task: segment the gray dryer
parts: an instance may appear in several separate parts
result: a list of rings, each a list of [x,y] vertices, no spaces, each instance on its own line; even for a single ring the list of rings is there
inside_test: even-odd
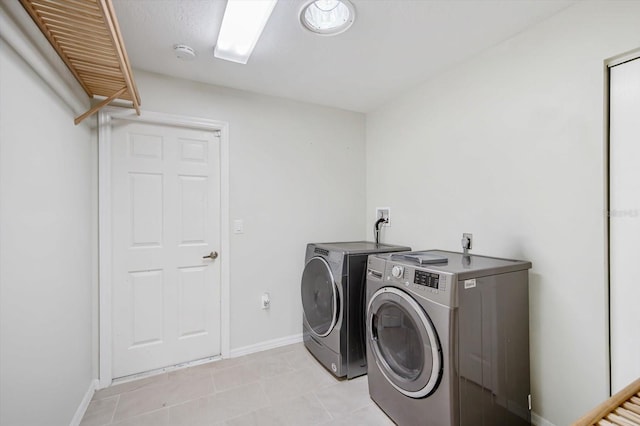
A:
[[[303,334],[304,344],[317,360],[337,377],[353,378],[366,373],[366,364],[364,334],[365,276],[367,256],[373,253],[385,253],[411,250],[409,247],[376,243],[365,241],[350,242],[312,243],[306,246],[305,265],[301,282],[301,296],[303,308]]]

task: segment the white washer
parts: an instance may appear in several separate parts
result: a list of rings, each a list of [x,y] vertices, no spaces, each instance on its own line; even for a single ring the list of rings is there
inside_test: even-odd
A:
[[[428,251],[368,256],[367,276],[366,344],[368,364],[367,368],[370,396],[397,425],[427,424],[433,426],[473,425],[512,426],[530,425],[529,339],[528,312],[528,262],[432,250]]]

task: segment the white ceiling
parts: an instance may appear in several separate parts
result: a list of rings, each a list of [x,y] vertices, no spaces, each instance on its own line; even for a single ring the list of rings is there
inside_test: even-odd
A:
[[[139,69],[202,82],[355,111],[367,112],[434,75],[534,25],[576,2],[569,0],[351,0],[356,9],[356,22],[347,32],[331,37],[315,35],[305,30],[299,22],[298,13],[305,0],[279,0],[247,65],[228,62],[213,57],[213,50],[227,0],[113,0],[127,51],[134,69]],[[173,52],[173,44],[187,44],[196,50],[197,58],[192,61],[177,60]]]

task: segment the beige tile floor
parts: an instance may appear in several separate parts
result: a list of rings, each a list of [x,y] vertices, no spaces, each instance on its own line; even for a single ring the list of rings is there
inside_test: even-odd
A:
[[[345,426],[362,425],[394,425],[369,398],[366,376],[350,380],[337,380],[310,355],[301,343],[241,357],[213,362],[116,385],[96,392],[82,421],[81,426],[115,425],[124,426],[182,426],[309,425]]]

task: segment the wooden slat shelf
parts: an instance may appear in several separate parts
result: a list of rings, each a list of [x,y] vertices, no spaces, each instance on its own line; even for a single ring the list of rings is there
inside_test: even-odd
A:
[[[618,426],[640,426],[640,378],[639,378],[617,393],[612,396],[578,420],[571,425],[573,426],[607,426],[611,425]]]
[[[20,0],[23,6],[90,98],[98,96],[107,98],[74,120],[77,124],[114,100],[119,99],[131,102],[138,115],[140,114],[140,97],[132,73],[129,61],[121,35],[111,0]]]

